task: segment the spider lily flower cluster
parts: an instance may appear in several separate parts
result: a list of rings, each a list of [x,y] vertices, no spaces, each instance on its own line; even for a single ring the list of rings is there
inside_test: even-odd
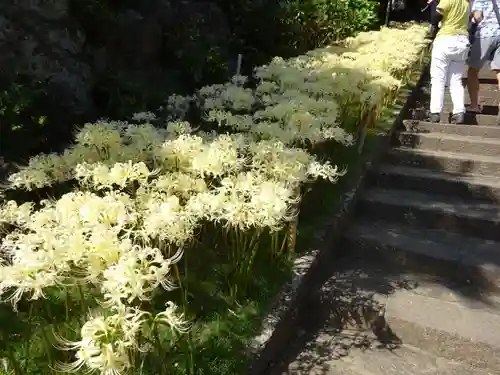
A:
[[[0,268],[0,294],[15,307],[23,297],[34,300],[47,297],[54,288],[91,288],[105,311],[99,319],[94,318],[82,327],[82,340],[75,342],[58,340],[75,351],[77,360],[69,366],[61,366],[65,371],[76,370],[83,366],[89,369],[99,369],[104,374],[120,374],[132,366],[135,343],[152,339],[140,337],[145,332],[153,332],[151,326],[155,321],[179,334],[185,332],[189,324],[171,300],[165,310],[154,314],[135,306],[150,302],[157,288],[172,291],[180,281],[171,273],[204,223],[208,222],[243,232],[260,228],[277,231],[294,218],[295,213],[291,208],[300,201],[296,191],[304,183],[320,177],[335,182],[343,172],[328,162],[321,162],[313,155],[302,149],[286,147],[279,139],[256,141],[243,134],[207,136],[202,133],[174,135],[145,123],[140,133],[136,125],[119,122],[100,122],[86,125],[76,135],[74,145],[60,155],[39,156],[9,179],[14,187],[30,190],[72,181],[76,189],[56,199],[41,200],[36,208],[34,203],[7,202],[0,210],[0,220],[7,231],[1,243],[9,261]],[[137,330],[107,324],[129,324],[130,319],[139,321]],[[90,339],[83,338],[91,328],[98,330]],[[105,333],[109,328],[113,333],[113,341]]]
[[[332,46],[311,51],[305,55],[287,60],[277,57],[269,64],[256,69],[253,79],[258,82],[254,88],[245,87],[246,77],[233,77],[232,81],[202,88],[192,97],[186,97],[184,101],[175,100],[185,108],[185,102],[192,101],[204,114],[204,119],[224,129],[250,133],[257,139],[279,139],[288,145],[316,144],[328,140],[333,140],[347,146],[352,145],[356,139],[343,127],[348,116],[358,123],[367,119],[372,112],[376,114],[372,121],[377,120],[381,109],[391,101],[399,88],[407,82],[413,66],[420,61],[428,43],[425,39],[425,31],[420,25],[412,25],[405,29],[383,29],[379,32],[366,32]],[[187,113],[181,109],[177,113]]]
[[[183,285],[179,266],[185,253],[193,249],[207,223],[227,234],[233,232],[238,240],[232,246],[241,246],[230,259],[249,272],[255,253],[255,241],[242,238],[248,233],[276,233],[296,218],[302,185],[319,178],[335,183],[346,171],[314,155],[314,145],[332,139],[342,146],[351,146],[355,139],[343,126],[344,115],[357,118],[384,105],[392,93],[401,86],[424,50],[426,29],[418,25],[402,29],[385,29],[379,32],[363,33],[338,45],[317,50],[290,60],[276,58],[268,65],[255,70],[255,88],[246,87],[245,77],[237,77],[225,84],[204,87],[191,97],[173,96],[167,100],[168,121],[165,126],[152,125],[157,119],[153,112],[136,113],[131,121],[101,121],[83,126],[76,134],[73,144],[62,153],[36,156],[9,177],[9,188],[38,191],[66,184],[75,188],[70,192],[37,202],[5,202],[0,208],[0,233],[3,262],[0,266],[0,296],[17,308],[21,300],[43,300],[56,290],[65,290],[69,297],[76,290],[87,290],[99,304],[80,329],[80,339],[72,341],[55,334],[58,349],[73,351],[75,360],[69,364],[58,364],[58,369],[65,372],[96,371],[104,375],[123,375],[138,365],[137,357],[155,350],[159,330],[166,330],[175,338],[190,331],[189,304],[167,300],[163,311],[152,307],[160,289],[166,295]],[[184,121],[191,105],[198,105],[208,122],[217,124],[223,132],[204,132],[196,125]]]

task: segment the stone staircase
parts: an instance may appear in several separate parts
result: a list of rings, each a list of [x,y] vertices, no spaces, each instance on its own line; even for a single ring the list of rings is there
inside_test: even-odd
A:
[[[302,327],[282,362],[270,374],[323,375],[406,375],[417,374],[440,375],[487,375],[500,374],[500,126],[496,125],[497,104],[500,98],[490,72],[481,72],[481,96],[485,113],[469,119],[466,125],[446,124],[447,113],[443,114],[441,123],[437,124],[413,119],[406,120],[378,169],[370,174],[368,188],[358,201],[356,217],[341,244],[343,257],[332,257],[335,270],[326,277],[319,293],[303,311]],[[451,110],[451,101],[447,98],[445,112]],[[427,98],[424,90],[420,101],[426,105]],[[322,313],[313,313],[318,308]]]

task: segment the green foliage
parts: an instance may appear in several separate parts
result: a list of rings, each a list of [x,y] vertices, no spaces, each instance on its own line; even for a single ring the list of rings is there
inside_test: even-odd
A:
[[[355,31],[368,31],[372,29],[377,26],[380,20],[378,15],[379,13],[380,1],[358,0],[347,0],[347,5],[353,12],[354,17],[353,19],[355,27]]]
[[[28,110],[40,97],[44,95],[42,88],[42,82],[33,82],[29,84],[23,81],[21,76],[19,81],[10,83],[4,90],[0,92],[0,116],[2,123],[9,124],[12,131],[17,131],[23,128],[26,121],[43,126],[46,120],[46,116],[41,116],[30,114]]]
[[[283,2],[287,12],[287,20],[296,26],[298,33],[294,41],[302,44],[301,47],[307,50],[322,46],[332,41],[338,40],[355,34],[360,31],[366,31],[375,27],[378,22],[378,2],[370,0],[338,0],[334,1],[330,0],[287,0]]]
[[[245,55],[246,65],[254,66],[264,64],[271,58],[275,56],[289,57],[326,44],[332,41],[355,35],[358,31],[365,31],[373,29],[378,25],[378,1],[370,0],[274,0],[270,1],[256,0],[216,0],[217,5],[225,12],[233,34],[232,46],[233,54],[241,53]]]
[[[0,76],[0,135],[0,155],[9,161],[24,162],[31,155],[42,152],[56,151],[66,145],[73,131],[73,124],[85,121],[84,117],[77,117],[61,109],[57,100],[51,93],[50,86],[45,80],[35,80],[29,76],[18,74],[13,79]]]
[[[30,138],[37,137],[43,131],[47,124],[47,117],[44,112],[35,109],[39,103],[43,102],[47,99],[47,95],[44,90],[44,82],[30,82],[28,77],[18,76],[16,81],[7,83],[6,81],[0,82],[4,88],[0,93],[0,127],[1,131],[0,142],[0,148],[4,157],[9,157],[11,153],[15,153],[24,147],[30,147]]]

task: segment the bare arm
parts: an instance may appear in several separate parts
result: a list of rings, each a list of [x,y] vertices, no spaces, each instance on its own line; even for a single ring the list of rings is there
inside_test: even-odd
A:
[[[470,0],[468,1],[472,1],[471,8],[471,17],[473,22],[477,24],[478,24],[483,20],[484,16],[483,12],[486,6],[490,4],[491,0]]]
[[[477,24],[481,22],[483,18],[483,12],[481,11],[473,11],[472,16],[472,18],[473,22],[477,23]]]

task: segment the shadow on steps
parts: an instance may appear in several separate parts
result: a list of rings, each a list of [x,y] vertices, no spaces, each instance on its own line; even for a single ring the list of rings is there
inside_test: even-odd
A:
[[[461,266],[447,259],[433,259],[431,254],[414,254],[388,247],[384,249],[376,248],[371,244],[355,243],[344,241],[335,245],[335,252],[324,259],[322,269],[316,287],[311,286],[310,298],[299,307],[298,325],[288,328],[295,331],[295,336],[265,375],[299,374],[308,375],[359,374],[355,372],[336,372],[332,369],[340,358],[347,356],[352,349],[393,351],[404,345],[401,330],[387,323],[385,311],[386,303],[391,295],[406,291],[448,303],[459,303],[472,311],[500,311],[500,299],[489,294],[493,290],[498,291],[499,285],[494,284],[483,270],[490,267],[500,270],[500,256],[492,252],[482,257],[478,255],[474,260],[476,266]],[[396,166],[400,164],[421,170],[431,170],[437,174],[446,172],[453,176],[483,176],[500,181],[500,159],[494,156],[482,157],[466,154],[464,150],[458,148],[456,153],[437,158],[430,152],[420,157],[420,161],[395,159],[384,161]],[[441,193],[456,200],[457,207],[466,204],[494,207],[500,219],[500,196],[496,191],[469,179],[458,188],[449,177]],[[432,221],[422,220],[417,223],[406,217],[391,216],[391,220],[404,227],[434,229],[441,227],[452,232],[460,229],[455,224],[458,212],[446,215],[442,214]],[[483,374],[481,367],[487,368],[489,362],[480,353],[488,350],[483,348],[476,353],[470,352],[470,359],[463,356],[466,363],[459,373]],[[420,98],[408,117],[416,122],[424,120],[429,98],[428,86],[420,87]],[[409,184],[386,187],[406,190],[411,194],[420,191],[434,194],[425,183],[414,185]],[[414,142],[401,145],[399,139],[394,139],[395,146],[414,150],[421,146],[418,137],[410,137]],[[485,114],[475,120],[483,126],[493,126],[492,116]],[[369,220],[379,220],[387,214],[383,207],[373,212]],[[485,373],[490,375],[500,368],[499,361],[492,360],[492,365],[496,369]],[[452,353],[451,364],[461,350],[457,349]],[[487,241],[479,232],[476,241]],[[433,311],[429,311],[428,319],[433,320]],[[450,366],[445,374],[454,374],[459,372],[450,371]],[[368,182],[374,185],[378,183],[376,178]],[[477,370],[468,369],[468,365],[477,366]],[[476,250],[478,254],[484,249],[480,246]],[[431,205],[428,210],[440,209]],[[451,203],[448,208],[453,211],[454,207]],[[489,329],[486,322],[484,329]],[[496,352],[490,358],[495,358]]]

